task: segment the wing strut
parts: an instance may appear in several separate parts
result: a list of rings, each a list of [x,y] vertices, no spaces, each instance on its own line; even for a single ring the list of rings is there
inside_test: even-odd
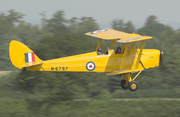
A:
[[[102,41],[102,39],[99,39],[99,40],[96,50],[97,52],[97,50],[100,46]]]
[[[114,45],[116,40],[115,38],[112,42],[111,49],[115,48],[114,47]]]
[[[138,59],[137,57],[136,67],[134,68],[137,68],[139,64],[141,58],[143,47],[144,49],[145,40],[143,40],[141,46],[141,47],[138,53]]]
[[[129,43],[127,43],[125,47],[125,50],[121,61],[122,65],[121,63],[119,68],[120,70],[121,71],[124,64],[123,64],[125,60],[126,56],[128,52]]]

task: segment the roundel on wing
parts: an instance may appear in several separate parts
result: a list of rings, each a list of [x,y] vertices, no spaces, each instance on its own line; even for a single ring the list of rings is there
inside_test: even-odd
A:
[[[97,30],[90,33],[91,34],[101,33],[107,31],[107,29],[103,30]]]
[[[95,68],[96,67],[94,62],[88,62],[86,65],[86,69],[90,71],[93,71]]]

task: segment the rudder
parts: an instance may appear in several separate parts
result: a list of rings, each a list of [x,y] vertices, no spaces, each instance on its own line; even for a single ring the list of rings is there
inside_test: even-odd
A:
[[[10,59],[13,65],[18,68],[21,69],[25,67],[29,67],[30,66],[42,64],[42,60],[37,57],[32,50],[27,47],[27,46],[22,43],[18,41],[13,40],[10,42],[9,49],[9,53]]]

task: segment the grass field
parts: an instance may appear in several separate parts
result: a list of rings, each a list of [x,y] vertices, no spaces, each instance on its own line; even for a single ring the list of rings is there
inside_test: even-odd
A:
[[[0,71],[0,75],[3,74],[1,75],[7,74],[13,71]]]
[[[5,76],[3,75],[7,75],[13,71],[0,71],[0,77]]]
[[[180,115],[180,99],[178,98],[174,99],[166,98],[165,99],[161,98],[155,99],[157,98],[151,98],[149,99],[125,99],[103,100],[85,100],[57,102],[56,103],[52,105],[49,103],[38,101],[30,101],[11,99],[0,99],[0,111],[1,115],[0,116],[9,117],[16,117],[25,116],[30,117],[28,116],[35,117],[54,117],[58,116],[63,117],[121,117],[119,116],[132,117],[132,116],[139,117],[179,117]]]

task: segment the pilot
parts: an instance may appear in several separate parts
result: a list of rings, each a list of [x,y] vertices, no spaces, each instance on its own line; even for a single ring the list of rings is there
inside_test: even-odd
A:
[[[115,54],[120,54],[121,52],[121,48],[120,47],[116,47],[118,48],[116,49]]]
[[[102,48],[100,46],[97,50],[97,54],[100,55],[102,54]]]

